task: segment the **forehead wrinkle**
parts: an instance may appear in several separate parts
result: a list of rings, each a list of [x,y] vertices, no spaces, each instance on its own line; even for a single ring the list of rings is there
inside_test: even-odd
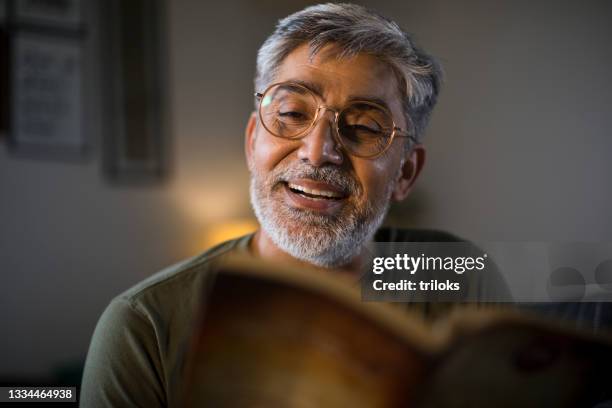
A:
[[[387,63],[379,59],[372,55],[364,53],[348,56],[342,56],[341,52],[334,45],[329,45],[318,51],[318,52],[312,56],[307,44],[302,44],[287,55],[279,66],[276,77],[281,76],[287,69],[287,65],[294,65],[293,69],[305,68],[318,71],[331,82],[337,78],[344,78],[351,82],[351,86],[354,85],[354,79],[359,79],[368,78],[370,81],[378,78],[388,78],[392,70]],[[350,68],[354,69],[361,64],[359,72],[350,72],[350,69],[344,72],[348,63]],[[362,64],[357,63],[351,64],[351,61],[355,61],[359,59],[368,59]],[[367,64],[367,68],[363,66]]]
[[[384,96],[373,95],[369,94],[351,94],[346,97],[345,103],[349,104],[353,102],[360,101],[370,102],[381,106],[391,111],[389,104]],[[285,82],[289,82],[298,84],[303,86],[313,92],[317,96],[325,102],[324,87],[320,84],[316,82],[308,80],[297,78],[288,78]]]
[[[383,106],[392,111],[396,122],[403,122],[403,111],[397,79],[392,68],[389,64],[373,55],[364,53],[348,56],[342,56],[336,47],[332,43],[312,55],[309,45],[305,43],[295,49],[286,56],[280,65],[276,77],[277,82],[293,81],[301,84],[310,89],[325,102],[330,95],[343,95],[343,100],[329,106],[339,108],[343,106],[337,106],[357,99],[373,102]]]

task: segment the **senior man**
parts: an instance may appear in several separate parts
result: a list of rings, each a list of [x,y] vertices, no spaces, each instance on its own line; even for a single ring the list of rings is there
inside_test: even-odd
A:
[[[414,44],[410,37],[394,22],[360,6],[345,4],[326,4],[309,7],[280,21],[276,29],[259,50],[255,83],[255,108],[246,125],[245,150],[251,178],[250,193],[252,205],[261,227],[256,233],[224,243],[195,258],[160,272],[114,299],[103,314],[94,333],[85,368],[81,398],[83,406],[117,407],[132,406],[153,407],[174,405],[179,398],[178,391],[184,364],[183,357],[201,287],[217,261],[225,255],[240,252],[275,261],[284,261],[354,273],[364,261],[364,249],[374,238],[384,241],[454,241],[451,235],[434,232],[413,232],[379,228],[392,201],[401,201],[408,196],[424,164],[426,151],[420,141],[439,92],[441,72],[437,63]]]

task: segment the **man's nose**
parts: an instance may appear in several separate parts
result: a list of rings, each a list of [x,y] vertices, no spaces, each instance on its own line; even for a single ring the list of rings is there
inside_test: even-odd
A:
[[[301,144],[298,151],[298,159],[309,162],[313,166],[319,167],[325,164],[333,164],[340,165],[343,161],[343,156],[339,148],[335,135],[335,112],[325,109],[320,112],[319,117],[311,129],[301,140]]]

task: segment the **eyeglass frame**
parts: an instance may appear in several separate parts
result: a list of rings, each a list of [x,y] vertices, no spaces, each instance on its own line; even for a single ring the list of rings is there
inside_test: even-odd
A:
[[[291,81],[275,82],[270,85],[262,92],[255,92],[254,95],[259,101],[258,114],[260,120],[264,128],[271,134],[276,137],[287,140],[300,140],[313,128],[319,119],[321,110],[327,110],[334,113],[334,139],[345,151],[354,156],[369,159],[374,159],[384,154],[391,146],[396,137],[407,138],[418,145],[418,140],[408,133],[408,131],[395,125],[393,115],[388,108],[372,101],[362,100],[355,100],[338,110],[323,104],[318,105],[314,118],[308,127],[293,137],[284,137],[276,134],[267,127],[263,118],[261,102],[263,98],[273,87],[288,84],[306,90],[313,96],[315,101],[318,99],[316,93],[303,84]],[[353,153],[343,142],[340,134],[339,123],[339,118],[340,114],[352,105],[359,103],[371,105],[381,110],[389,116],[392,126],[392,132],[390,136],[389,141],[383,150],[372,155],[361,155]]]

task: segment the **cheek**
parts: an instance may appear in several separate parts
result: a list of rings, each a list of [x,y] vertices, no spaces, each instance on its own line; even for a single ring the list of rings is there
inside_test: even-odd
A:
[[[251,160],[254,167],[260,170],[264,170],[271,171],[279,163],[291,155],[295,151],[298,142],[285,140],[260,132],[255,139],[253,143]]]
[[[354,163],[355,172],[361,183],[364,190],[364,199],[371,201],[383,199],[387,191],[390,184],[394,182],[394,178],[397,173],[392,170],[395,168],[392,163],[386,160],[376,160],[372,161],[366,161]]]

